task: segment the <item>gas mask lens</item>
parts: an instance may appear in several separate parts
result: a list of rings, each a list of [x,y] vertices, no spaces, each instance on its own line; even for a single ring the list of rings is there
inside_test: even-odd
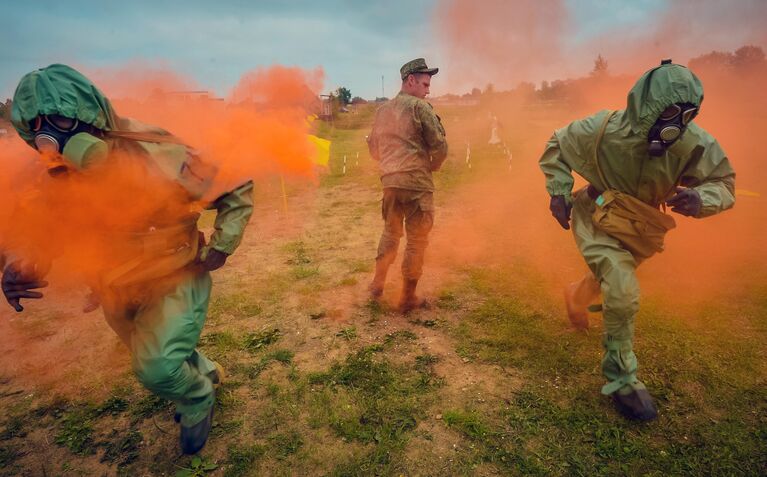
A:
[[[695,107],[687,109],[682,113],[682,121],[684,125],[687,125],[697,114],[698,109]]]
[[[70,132],[76,129],[78,125],[78,120],[58,115],[46,115],[45,120],[53,127],[58,130],[62,132]]]
[[[676,103],[667,108],[660,114],[659,118],[664,121],[671,121],[681,114],[681,120],[682,124],[686,125],[697,115],[698,108],[693,106],[684,108]]]
[[[673,120],[677,116],[681,113],[681,108],[678,104],[673,104],[666,108],[660,115],[660,119],[667,121]]]
[[[55,137],[44,133],[42,133],[35,136],[34,140],[35,146],[39,152],[46,152],[55,153],[59,151],[59,144]]]
[[[72,132],[79,126],[79,120],[59,115],[40,115],[29,121],[29,126],[32,132],[37,132],[44,128],[45,125],[49,125],[54,129],[60,132]]]

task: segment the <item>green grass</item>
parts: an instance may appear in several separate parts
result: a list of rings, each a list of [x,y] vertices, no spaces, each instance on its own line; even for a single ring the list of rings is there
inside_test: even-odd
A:
[[[203,457],[195,456],[190,459],[188,466],[182,467],[175,473],[175,477],[203,477],[218,469],[218,465]]]
[[[0,445],[0,475],[18,475],[17,470],[16,461],[24,455],[18,446],[12,446],[5,444]]]
[[[304,441],[301,435],[298,431],[293,430],[285,433],[278,433],[269,437],[269,441],[272,447],[272,451],[278,460],[283,460],[299,451],[304,444]]]
[[[224,282],[214,290],[201,349],[231,371],[218,391],[211,440],[202,457],[177,457],[177,426],[171,422],[172,402],[151,395],[136,384],[108,391],[96,403],[25,395],[6,399],[0,434],[0,475],[38,475],[33,463],[46,435],[56,449],[57,462],[48,475],[116,474],[121,475],[214,475],[237,476],[276,475],[394,476],[405,475],[648,475],[762,475],[767,467],[767,301],[764,273],[744,266],[744,290],[722,301],[697,304],[695,320],[678,315],[674,306],[646,296],[637,320],[636,350],[640,361],[640,375],[658,401],[660,416],[657,422],[642,424],[625,421],[599,392],[601,344],[599,324],[589,334],[570,331],[560,305],[548,293],[548,284],[529,263],[520,260],[504,265],[480,263],[452,269],[439,277],[434,308],[407,319],[394,312],[389,301],[364,301],[363,283],[374,266],[348,237],[364,235],[368,255],[374,251],[377,233],[360,226],[372,217],[378,222],[378,174],[364,144],[369,118],[348,115],[331,125],[320,123],[320,134],[333,140],[329,170],[320,179],[320,189],[311,199],[319,211],[281,238],[258,243],[258,253],[272,254],[265,269],[257,259],[239,269],[224,268],[216,278]],[[451,118],[467,110],[449,110],[444,114],[451,140],[450,160],[435,180],[443,194],[498,170],[502,157],[482,143],[487,140],[484,126],[453,132]],[[57,313],[37,317],[29,336],[51,334]],[[269,196],[280,184],[256,191],[262,210],[277,210],[282,205]],[[463,161],[467,140],[477,160],[470,171]],[[304,186],[288,183],[289,198]],[[347,173],[342,175],[343,155],[347,156]],[[352,165],[358,151],[360,165]]]
[[[161,412],[168,411],[171,407],[171,402],[165,399],[155,395],[146,393],[145,395],[129,407],[130,413],[134,421],[149,418]]]
[[[508,472],[535,475],[753,475],[767,463],[764,452],[767,434],[763,416],[767,405],[767,389],[760,374],[759,334],[729,338],[727,332],[698,333],[681,317],[676,317],[646,301],[638,318],[639,327],[635,347],[640,360],[640,378],[644,380],[659,403],[660,415],[658,422],[643,424],[623,420],[612,408],[610,400],[597,394],[602,382],[599,370],[600,333],[576,334],[564,330],[564,325],[545,309],[533,308],[514,297],[531,297],[530,291],[504,270],[471,270],[466,285],[468,292],[481,294],[485,299],[469,311],[454,330],[458,353],[477,361],[512,367],[522,374],[525,384],[507,407],[446,411],[443,416],[447,425],[475,444],[467,459],[475,465],[489,463]],[[767,309],[758,299],[746,311],[757,324],[765,320]],[[723,308],[713,303],[708,313],[722,319]]]
[[[357,338],[357,332],[355,327],[348,327],[350,328],[345,328],[341,330],[336,333],[336,336],[341,337],[349,341],[353,340]]]
[[[110,439],[100,445],[104,448],[104,453],[99,461],[103,462],[114,463],[121,467],[127,466],[137,460],[140,454],[143,441],[143,436],[139,431],[131,430],[126,433],[114,429]]]
[[[266,452],[265,446],[255,445],[243,446],[237,445],[229,449],[227,464],[225,467],[224,477],[242,477],[250,475],[258,475],[258,464],[263,458]]]
[[[259,362],[254,365],[249,369],[248,374],[249,378],[253,379],[257,377],[268,367],[270,363],[275,362],[285,365],[289,365],[292,361],[294,354],[292,351],[284,349],[279,349],[262,356]]]
[[[318,276],[320,272],[318,266],[307,266],[301,265],[293,268],[292,271],[292,277],[296,280],[302,280]]]
[[[250,318],[262,314],[262,308],[261,304],[257,302],[252,294],[244,292],[216,295],[212,298],[209,308],[209,315],[212,319],[216,319],[224,315],[230,315],[236,318]]]
[[[0,441],[10,440],[11,439],[25,437],[27,433],[26,429],[25,431],[24,420],[19,416],[11,416],[5,424],[5,428],[0,435]]]
[[[328,425],[338,437],[347,442],[359,442],[366,445],[366,451],[335,467],[331,475],[387,475],[400,468],[398,456],[404,449],[419,421],[425,417],[425,409],[431,399],[430,392],[438,388],[439,380],[434,377],[432,366],[433,360],[423,357],[406,364],[395,364],[384,356],[385,344],[365,347],[349,355],[344,362],[335,364],[327,372],[311,374],[308,379],[311,384],[324,386],[319,392],[312,394],[310,403],[311,421],[315,426]],[[396,335],[389,343],[404,335]]]
[[[257,352],[278,341],[281,335],[279,328],[274,328],[252,333],[250,333],[245,337],[243,345],[244,349],[253,352]]]
[[[94,419],[97,415],[96,409],[91,406],[83,405],[74,407],[64,415],[60,423],[58,432],[55,437],[56,444],[67,447],[74,455],[81,455],[94,454],[96,451],[96,444],[93,437],[93,423]]]

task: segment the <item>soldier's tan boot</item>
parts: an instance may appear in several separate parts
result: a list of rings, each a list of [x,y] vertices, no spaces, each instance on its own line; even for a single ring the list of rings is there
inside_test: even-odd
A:
[[[383,293],[386,278],[389,267],[380,260],[376,260],[376,268],[374,277],[372,281],[369,285],[367,290],[370,292],[371,298],[376,299],[380,298]]]
[[[405,279],[403,282],[403,290],[399,305],[399,311],[404,314],[414,309],[421,308],[429,308],[429,302],[418,297],[415,293],[417,287],[418,279]]]

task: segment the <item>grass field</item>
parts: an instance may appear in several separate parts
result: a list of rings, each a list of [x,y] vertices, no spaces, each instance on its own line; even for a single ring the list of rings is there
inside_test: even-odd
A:
[[[428,261],[422,288],[434,307],[403,316],[394,311],[399,283],[394,269],[382,304],[366,297],[381,222],[378,179],[363,142],[373,118],[368,110],[321,127],[319,133],[333,141],[331,163],[316,185],[288,182],[288,216],[284,213],[277,183],[263,185],[257,193],[257,209],[244,243],[225,268],[214,274],[214,291],[200,348],[226,368],[229,377],[218,393],[213,434],[199,457],[180,456],[172,405],[143,391],[129,372],[127,353],[97,316],[56,309],[55,303],[30,307],[32,317],[2,316],[4,331],[48,342],[49,367],[59,370],[42,385],[8,363],[0,380],[0,475],[164,475],[207,476],[314,475],[349,476],[388,475],[650,475],[765,475],[767,468],[767,281],[759,270],[728,299],[697,302],[693,321],[688,310],[673,306],[661,295],[647,294],[638,317],[636,347],[640,360],[640,375],[658,401],[659,420],[645,424],[626,421],[614,411],[609,400],[600,395],[601,324],[597,315],[588,334],[569,329],[557,291],[551,292],[551,276],[520,253],[508,253],[506,259],[435,260],[442,256],[439,218],[435,230],[435,259]],[[440,112],[450,134],[451,156],[438,180],[437,205],[449,223],[467,206],[456,198],[460,189],[481,177],[507,170],[507,157],[483,143],[487,131],[457,118],[467,112],[448,108]],[[476,165],[470,170],[464,160],[466,143],[472,144]],[[73,351],[91,344],[98,351],[81,360]],[[508,124],[506,131],[511,144],[524,132]],[[85,332],[56,341],[70,326]],[[534,153],[521,147],[520,158],[535,160]],[[5,356],[20,356],[20,349],[5,349]],[[69,359],[55,359],[66,347]],[[94,378],[92,368],[108,369]]]

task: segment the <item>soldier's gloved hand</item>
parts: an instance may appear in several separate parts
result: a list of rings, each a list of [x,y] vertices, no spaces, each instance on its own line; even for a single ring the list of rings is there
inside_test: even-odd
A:
[[[671,211],[687,216],[696,217],[700,212],[702,205],[702,200],[699,193],[695,189],[678,187],[677,186],[675,195],[666,201],[667,205],[672,207]]]
[[[208,271],[213,271],[218,269],[222,267],[225,263],[229,255],[213,248],[208,248],[206,256],[202,263],[203,268]]]
[[[30,290],[47,287],[48,282],[43,280],[38,279],[19,264],[16,262],[6,266],[3,272],[1,282],[3,294],[8,302],[17,312],[21,312],[24,308],[20,303],[20,299],[38,299],[44,297],[41,292]]]
[[[550,210],[553,216],[565,230],[569,230],[570,226],[569,224],[572,206],[572,204],[567,203],[565,196],[562,195],[552,196],[550,202]]]

